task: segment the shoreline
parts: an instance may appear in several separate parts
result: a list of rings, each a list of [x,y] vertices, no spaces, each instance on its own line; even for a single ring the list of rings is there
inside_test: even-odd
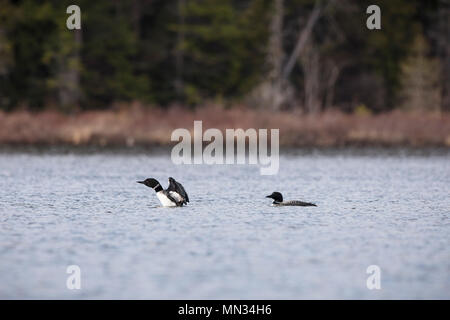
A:
[[[424,147],[394,146],[362,146],[358,147],[352,146],[345,146],[343,147],[284,147],[279,149],[279,155],[285,157],[310,156],[328,156],[345,157],[349,156],[366,157],[431,157],[450,157],[450,147],[432,147],[428,146]],[[10,146],[0,145],[0,156],[5,155],[34,155],[38,156],[67,155],[85,156],[100,155],[137,156],[154,156],[171,157],[171,146],[166,146],[145,147],[139,146],[128,147],[124,146],[103,146],[103,147],[88,145],[84,146],[60,145],[45,146],[27,145],[18,145]]]
[[[292,112],[272,112],[239,108],[224,109],[216,106],[199,108],[189,111],[174,107],[166,109],[135,106],[121,109],[100,111],[84,111],[71,115],[49,110],[35,113],[28,111],[0,112],[0,150],[33,147],[40,149],[53,148],[73,148],[88,147],[100,149],[108,148],[141,149],[147,150],[171,147],[177,143],[170,140],[172,131],[178,128],[185,128],[192,132],[194,120],[203,120],[203,132],[209,128],[217,128],[223,132],[228,128],[280,129],[280,149],[299,149],[316,148],[320,149],[337,148],[450,148],[450,113],[409,113],[400,111],[378,114],[347,114],[335,111],[328,111],[315,115],[304,115]]]

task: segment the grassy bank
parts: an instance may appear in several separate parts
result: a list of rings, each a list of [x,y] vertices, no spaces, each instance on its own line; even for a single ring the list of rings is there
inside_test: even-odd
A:
[[[185,128],[192,130],[194,120],[203,120],[203,129],[216,128],[223,130],[227,128],[256,128],[280,128],[280,145],[286,147],[311,147],[362,146],[407,146],[418,147],[439,146],[450,147],[450,114],[408,113],[397,111],[377,115],[363,114],[346,114],[333,111],[329,111],[316,115],[305,115],[283,112],[275,113],[237,108],[225,109],[217,107],[199,108],[194,111],[188,111],[174,107],[167,110],[134,106],[113,111],[89,111],[68,115],[53,111],[34,113],[27,111],[18,111],[10,113],[0,112],[0,145],[65,145],[80,146],[97,145],[102,146],[169,145],[174,143],[170,141],[172,131],[177,128]]]

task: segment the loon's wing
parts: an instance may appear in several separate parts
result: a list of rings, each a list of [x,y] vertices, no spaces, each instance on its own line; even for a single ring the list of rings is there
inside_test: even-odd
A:
[[[172,192],[173,191],[164,190],[166,191],[163,191],[165,196],[172,202],[176,204],[178,206],[182,206],[182,200],[181,202],[178,196],[177,198],[177,194]]]
[[[189,198],[183,186],[178,182],[175,179],[171,178],[173,179],[169,179],[169,186],[167,190],[169,191],[173,191],[177,193],[183,198],[185,202],[189,202]]]

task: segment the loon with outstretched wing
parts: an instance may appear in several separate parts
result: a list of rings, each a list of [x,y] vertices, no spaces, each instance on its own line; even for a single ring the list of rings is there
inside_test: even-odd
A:
[[[143,181],[137,181],[137,182],[145,185],[155,190],[157,196],[163,206],[168,207],[183,206],[183,204],[187,204],[189,200],[188,196],[182,185],[173,178],[169,178],[169,186],[165,191],[161,185],[155,178],[149,178]]]

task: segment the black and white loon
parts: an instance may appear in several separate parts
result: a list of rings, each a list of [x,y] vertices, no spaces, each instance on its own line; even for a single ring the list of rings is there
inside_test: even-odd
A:
[[[154,189],[159,200],[164,207],[168,207],[183,206],[183,204],[187,204],[189,202],[189,198],[184,188],[181,184],[171,177],[169,177],[169,186],[165,191],[157,180],[153,178],[149,178],[143,181],[136,181],[139,183],[146,185],[146,186]]]
[[[316,204],[312,203],[304,202],[296,200],[290,201],[283,201],[283,197],[281,193],[279,192],[274,192],[270,195],[266,196],[267,198],[271,198],[275,201],[273,201],[273,205],[282,206],[316,206]]]

